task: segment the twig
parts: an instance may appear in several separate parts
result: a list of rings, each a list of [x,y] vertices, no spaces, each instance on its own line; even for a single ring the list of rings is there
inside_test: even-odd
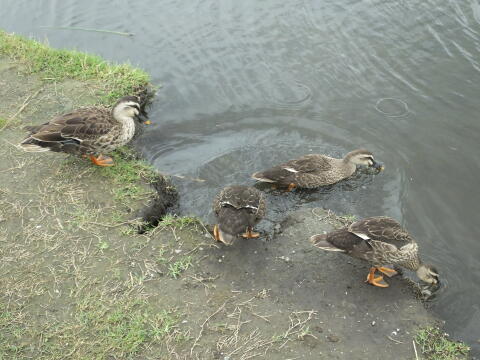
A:
[[[261,319],[262,319],[268,323],[270,323],[269,319],[266,317],[270,317],[272,315],[265,316],[257,314],[253,312],[252,311],[252,315],[253,315]]]
[[[24,101],[22,105],[16,113],[10,117],[0,129],[0,131],[1,131],[7,127],[11,121],[15,118],[27,107],[31,100],[39,94],[43,89],[43,87],[42,87],[36,91],[33,95],[29,95]]]
[[[386,337],[390,340],[398,344],[403,344],[403,342],[397,340],[392,338],[391,337],[387,335]]]
[[[121,32],[109,30],[97,29],[88,28],[76,27],[58,27],[44,26],[40,26],[40,28],[47,29],[69,30],[77,30],[93,32],[107,33],[112,34],[130,37],[135,35],[133,33]]]
[[[197,346],[198,341],[201,337],[203,333],[205,325],[210,319],[221,311],[222,311],[226,304],[226,302],[225,302],[213,313],[205,319],[206,320],[202,323],[200,331],[193,344],[190,351],[190,354],[193,355],[193,351],[195,346]]]
[[[416,360],[420,360],[419,359],[416,347],[415,340],[412,340],[413,345],[415,354]]]

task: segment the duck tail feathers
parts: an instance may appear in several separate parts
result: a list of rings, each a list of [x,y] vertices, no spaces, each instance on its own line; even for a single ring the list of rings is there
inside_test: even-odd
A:
[[[29,137],[23,141],[19,144],[20,148],[27,152],[43,152],[50,151],[50,148],[43,146],[40,145],[38,141]]]
[[[264,182],[273,183],[274,181],[265,177],[264,173],[260,172],[255,172],[251,177],[256,180],[259,181]]]
[[[321,249],[326,251],[345,252],[345,250],[340,249],[336,247],[327,241],[327,234],[316,234],[318,235],[314,235],[310,238],[310,242],[315,246]]]

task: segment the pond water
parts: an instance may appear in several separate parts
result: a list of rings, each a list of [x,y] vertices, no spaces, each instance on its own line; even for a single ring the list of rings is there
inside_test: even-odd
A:
[[[340,156],[353,149],[363,147],[373,152],[387,167],[379,176],[361,172],[352,179],[320,191],[283,194],[268,190],[269,220],[278,221],[287,211],[303,206],[319,206],[358,216],[391,215],[406,226],[420,243],[424,261],[436,264],[441,271],[444,286],[430,305],[447,323],[447,332],[472,344],[478,357],[480,342],[480,248],[479,231],[480,125],[480,3],[476,0],[381,1],[377,0],[215,1],[75,1],[71,0],[51,1],[1,0],[0,28],[48,41],[53,46],[91,52],[114,61],[129,61],[152,74],[154,83],[163,85],[150,113],[154,124],[143,136],[141,146],[148,159],[161,171],[172,175],[181,193],[180,213],[197,215],[211,221],[211,199],[220,188],[231,183],[253,184],[248,175],[269,166],[311,152]],[[88,31],[52,29],[44,27],[80,27],[134,33],[131,37]]]

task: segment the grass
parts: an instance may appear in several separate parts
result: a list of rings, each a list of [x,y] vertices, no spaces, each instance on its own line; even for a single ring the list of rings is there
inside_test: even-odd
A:
[[[7,119],[6,119],[2,117],[0,117],[0,129],[4,127],[4,126],[7,122]]]
[[[140,88],[148,85],[150,80],[149,75],[142,70],[134,68],[129,64],[115,65],[107,62],[98,56],[87,54],[74,50],[54,49],[45,44],[16,35],[10,34],[0,30],[0,54],[10,58],[25,65],[28,73],[41,73],[44,80],[57,82],[67,79],[74,79],[82,81],[88,81],[92,80],[101,84],[101,92],[106,94],[100,98],[101,103],[112,105],[119,97],[137,92]]]
[[[426,328],[419,330],[415,338],[416,343],[419,345],[422,353],[426,359],[445,360],[450,360],[463,359],[467,358],[470,348],[462,342],[458,342],[448,339],[448,334],[443,333],[438,327],[427,327]]]
[[[173,215],[167,214],[162,220],[159,224],[159,226],[164,227],[171,227],[181,229],[188,226],[201,224],[200,220],[196,217],[183,216],[181,217]]]
[[[191,256],[186,256],[176,261],[172,264],[169,265],[168,269],[168,273],[172,278],[177,279],[180,275],[180,274],[188,269],[192,264],[192,260]]]
[[[158,175],[153,167],[142,160],[135,157],[133,152],[129,147],[124,147],[111,154],[115,162],[115,166],[111,167],[95,167],[95,170],[101,175],[111,179],[116,186],[113,190],[114,198],[123,203],[144,197],[153,193],[147,189],[139,184],[143,181],[150,183],[154,182]]]
[[[114,160],[115,165],[111,167],[100,167],[91,165],[88,160],[73,157],[66,158],[62,165],[65,171],[63,175],[73,179],[79,171],[87,171],[105,178],[112,183],[111,191],[115,200],[128,207],[132,204],[132,201],[144,199],[153,196],[154,189],[144,185],[151,184],[157,180],[159,175],[155,169],[143,160],[138,158],[134,150],[128,146],[124,146],[109,154]],[[112,214],[112,222],[119,222],[124,218],[118,210]]]
[[[180,316],[175,309],[166,309],[156,310],[142,298],[125,296],[120,299],[110,299],[103,294],[95,294],[88,292],[77,304],[72,317],[68,320],[59,321],[52,318],[40,328],[32,328],[20,321],[18,326],[13,315],[0,305],[0,359],[21,359],[30,358],[29,353],[35,345],[35,358],[44,359],[61,359],[65,358],[80,359],[93,359],[130,358],[142,350],[146,346],[157,346],[161,348],[165,342],[177,342],[189,339],[176,329]]]

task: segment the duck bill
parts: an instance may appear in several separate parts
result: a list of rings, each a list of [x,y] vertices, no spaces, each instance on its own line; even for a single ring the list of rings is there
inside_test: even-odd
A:
[[[384,165],[381,163],[377,162],[374,160],[373,159],[373,164],[370,166],[379,171],[385,170],[384,169]]]
[[[146,125],[150,125],[151,123],[150,118],[149,120],[148,115],[145,110],[141,109],[139,114],[137,116],[138,121]]]

